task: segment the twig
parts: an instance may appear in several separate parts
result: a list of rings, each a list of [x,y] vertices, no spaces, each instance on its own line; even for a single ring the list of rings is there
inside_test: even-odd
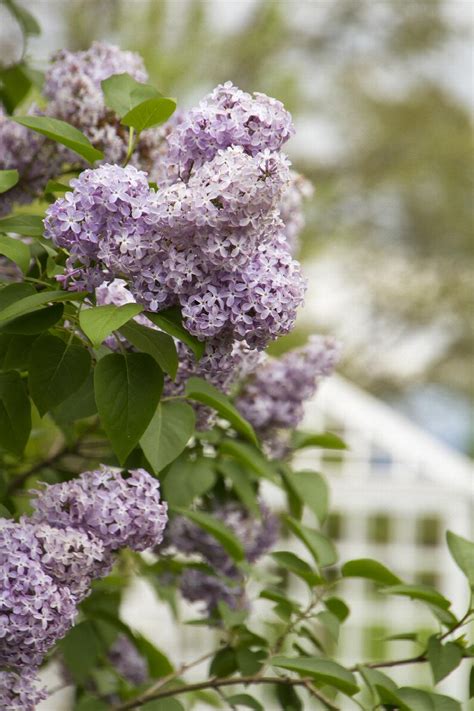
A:
[[[308,678],[296,678],[273,676],[275,677],[260,677],[256,676],[250,676],[231,678],[218,678],[214,677],[207,680],[169,689],[165,689],[158,693],[154,694],[147,692],[136,698],[126,702],[118,706],[113,707],[112,711],[128,711],[132,709],[137,708],[149,701],[159,699],[171,697],[186,693],[208,689],[212,689],[217,690],[223,687],[239,685],[264,684],[275,684],[291,686],[301,686],[305,688],[314,696],[323,702],[332,711],[340,711],[339,707],[333,705],[331,701],[322,696],[312,685],[312,680]]]

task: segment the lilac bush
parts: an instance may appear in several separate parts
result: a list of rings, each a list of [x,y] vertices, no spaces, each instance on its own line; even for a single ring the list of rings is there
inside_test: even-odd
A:
[[[306,403],[339,362],[340,346],[331,336],[311,336],[307,344],[276,359],[263,353],[269,344],[292,330],[307,285],[295,253],[304,224],[303,203],[313,187],[292,168],[283,148],[296,130],[283,103],[260,92],[246,93],[229,82],[219,85],[192,108],[172,114],[177,103],[151,86],[140,55],[98,42],[85,51],[57,53],[46,73],[41,108],[32,105],[23,117],[11,96],[0,113],[0,240],[0,707],[10,711],[33,711],[47,693],[36,684],[40,669],[54,659],[62,665],[65,684],[74,685],[74,707],[124,711],[168,699],[177,710],[181,693],[193,704],[205,690],[210,703],[263,708],[252,695],[254,687],[268,685],[268,708],[342,708],[350,696],[364,709],[367,686],[376,707],[460,709],[456,701],[428,691],[401,687],[376,668],[428,661],[436,682],[446,673],[445,654],[453,667],[472,652],[460,631],[474,610],[457,617],[437,590],[408,584],[376,561],[353,560],[338,568],[337,553],[324,528],[329,499],[324,476],[295,468],[294,455],[306,444],[342,450],[346,446],[335,433],[312,434],[299,431]],[[350,610],[333,588],[347,575],[372,579],[388,593],[413,596],[435,614],[437,627],[413,658],[346,667],[335,657],[334,641]],[[211,628],[216,649],[180,666],[151,642],[124,623],[119,612],[128,588],[139,577],[179,616],[180,598],[197,604],[198,623]],[[472,544],[450,532],[447,541],[455,561],[471,581]],[[208,677],[190,685],[186,670],[212,656]],[[6,3],[23,28],[35,28],[25,6]],[[279,487],[282,511],[272,511],[264,500],[267,487]],[[31,83],[25,60],[13,69],[27,88]],[[305,591],[294,594],[287,581],[295,576]],[[5,97],[0,69],[0,100]],[[244,695],[226,688],[243,686]]]

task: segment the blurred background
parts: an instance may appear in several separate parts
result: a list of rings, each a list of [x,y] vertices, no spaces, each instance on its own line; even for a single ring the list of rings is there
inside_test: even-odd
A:
[[[30,0],[26,3],[42,25],[42,35],[31,40],[27,51],[38,67],[45,67],[49,55],[57,48],[84,49],[95,39],[103,39],[142,53],[154,84],[165,94],[176,96],[181,107],[190,106],[220,82],[230,79],[244,90],[265,92],[282,100],[294,115],[297,131],[287,148],[295,167],[312,181],[316,190],[307,205],[307,221],[301,253],[310,282],[306,306],[296,331],[273,347],[277,352],[305,339],[309,331],[333,332],[343,340],[345,356],[341,372],[452,446],[473,456],[474,442],[470,404],[474,388],[473,347],[474,288],[471,198],[473,62],[471,46],[474,6],[471,0],[102,0]],[[3,57],[18,50],[18,38],[11,29],[2,36]]]

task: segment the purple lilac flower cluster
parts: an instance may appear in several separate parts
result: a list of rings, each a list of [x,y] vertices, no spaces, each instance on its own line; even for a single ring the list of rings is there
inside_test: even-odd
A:
[[[138,551],[160,544],[167,521],[167,507],[160,499],[158,481],[143,470],[133,470],[125,477],[119,469],[103,466],[100,470],[83,473],[78,479],[46,487],[33,502],[34,511],[31,517],[23,517],[19,523],[3,520],[0,529],[0,665],[15,675],[0,677],[0,704],[2,708],[31,708],[24,705],[22,695],[40,699],[42,692],[35,692],[32,686],[32,671],[38,667],[49,650],[74,624],[78,604],[88,593],[92,580],[108,573],[113,561],[113,553],[126,545]],[[18,706],[8,705],[12,698]]]
[[[199,601],[204,603],[209,613],[213,613],[219,601],[225,602],[232,608],[246,606],[243,575],[217,540],[194,523],[182,516],[177,516],[170,522],[164,543],[178,552],[190,555],[198,555],[204,563],[208,564],[219,577],[193,567],[185,570],[180,579],[180,587],[183,597],[193,602]],[[213,516],[227,526],[242,543],[248,563],[254,563],[275,544],[278,534],[278,519],[262,502],[260,506],[260,518],[256,519],[252,514],[241,505],[235,502],[229,502],[213,508]]]
[[[226,341],[245,340],[251,348],[263,348],[269,341],[292,329],[298,306],[302,303],[305,286],[299,264],[290,256],[277,207],[289,175],[286,160],[280,155],[263,153],[251,158],[239,146],[218,153],[212,162],[196,172],[187,184],[180,182],[156,193],[148,187],[146,174],[129,165],[125,168],[109,165],[86,171],[71,184],[74,190],[56,201],[46,212],[45,235],[70,252],[65,280],[70,288],[97,288],[101,283],[122,277],[127,279],[132,296],[153,312],[180,303],[185,324],[190,332],[202,339],[216,337]]]
[[[14,671],[0,671],[0,707],[6,711],[35,711],[37,704],[46,699],[47,695],[46,689],[36,687],[37,678],[35,670],[31,669],[25,669],[20,672]]]
[[[167,506],[165,502],[160,502],[160,483],[143,469],[132,470],[124,477],[119,468],[103,466],[100,469],[84,473],[74,480],[46,487],[32,503],[34,510],[30,520],[35,523],[46,522],[50,525],[60,529],[71,527],[99,538],[107,551],[112,552],[127,546],[137,551],[142,551],[161,542],[167,521]]]
[[[288,431],[297,427],[304,415],[304,402],[313,396],[321,380],[331,375],[340,357],[340,345],[333,337],[312,336],[306,346],[291,351],[279,359],[269,359],[249,380],[235,401],[237,407],[245,418],[251,423],[271,454],[276,458],[285,454]]]

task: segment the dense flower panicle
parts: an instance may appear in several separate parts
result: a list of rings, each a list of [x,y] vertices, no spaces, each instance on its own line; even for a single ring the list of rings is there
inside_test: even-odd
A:
[[[167,521],[167,506],[165,502],[160,502],[160,483],[143,469],[131,470],[125,479],[121,469],[102,465],[101,469],[83,473],[76,479],[63,483],[46,486],[33,502],[34,512],[31,518],[34,523],[45,522],[52,526],[59,528],[71,527],[97,537],[108,551],[114,551],[127,546],[137,551],[142,551],[161,542]]]
[[[184,571],[180,580],[180,590],[184,598],[190,602],[200,602],[204,604],[208,614],[211,615],[217,608],[219,601],[227,604],[231,609],[235,609],[247,606],[243,584],[238,584],[235,580],[233,585],[230,585],[220,578],[206,573],[198,569],[190,568]]]
[[[275,241],[267,245],[263,245],[255,256],[242,271],[234,272],[221,270],[215,273],[210,281],[188,297],[181,297],[182,312],[188,330],[199,337],[225,336],[230,333],[237,340],[245,340],[251,348],[264,348],[269,341],[287,333],[293,328],[296,317],[297,308],[303,303],[306,284],[299,263],[292,258],[282,241]]]
[[[217,336],[228,341],[245,339],[251,348],[263,348],[268,341],[288,332],[293,326],[298,306],[302,303],[306,285],[298,264],[289,253],[276,207],[288,173],[285,162],[273,156],[262,155],[252,158],[233,148],[216,157],[217,165],[228,171],[229,153],[239,166],[253,160],[261,180],[250,180],[226,173],[223,191],[219,175],[206,174],[206,180],[199,181],[196,196],[205,187],[206,197],[188,197],[196,188],[182,183],[156,193],[149,188],[145,174],[130,166],[125,168],[109,165],[85,171],[71,184],[74,190],[58,200],[48,209],[45,221],[45,235],[70,252],[65,279],[67,287],[94,289],[116,277],[125,277],[134,298],[154,312],[178,302],[182,308],[185,325],[192,333],[202,339]]]
[[[284,224],[284,233],[292,255],[298,251],[299,243],[299,237],[304,227],[305,223],[303,208],[303,203],[313,195],[314,189],[311,183],[303,176],[291,170],[291,177],[290,184],[284,192],[279,206],[280,216]]]
[[[275,443],[275,431],[293,429],[299,424],[304,415],[303,403],[313,396],[321,380],[332,373],[340,357],[340,345],[333,337],[312,336],[306,346],[291,351],[279,359],[269,359],[266,364],[254,374],[236,400],[236,406],[247,420],[252,424],[263,440],[270,440]]]
[[[111,557],[105,549],[103,543],[95,536],[78,531],[72,528],[58,529],[45,524],[33,526],[36,539],[39,544],[39,559],[42,567],[58,584],[67,586],[78,600],[86,596],[94,579],[105,576],[111,568]]]
[[[191,601],[203,600],[210,613],[221,599],[232,607],[246,605],[243,589],[243,576],[218,541],[196,524],[181,516],[177,516],[171,522],[166,533],[165,545],[170,546],[179,552],[189,555],[197,555],[221,577],[217,578],[200,570],[189,569],[180,581],[182,595]],[[251,563],[255,562],[273,546],[278,536],[278,520],[262,502],[260,506],[261,516],[257,519],[239,503],[229,502],[213,509],[212,514],[233,532],[242,543],[247,561]],[[222,580],[223,575],[228,581]]]
[[[238,89],[229,81],[216,88],[200,102],[198,106],[188,111],[179,124],[167,137],[168,149],[167,162],[169,167],[170,183],[180,178],[186,181],[189,177],[191,170],[214,158],[218,150],[234,146],[242,146],[246,153],[253,156],[266,149],[277,152],[294,133],[291,116],[280,101],[257,92],[251,95]]]
[[[37,705],[42,701],[46,699],[48,695],[45,688],[38,688],[36,684],[38,680],[34,669],[23,668],[21,672],[9,671],[0,671],[0,708],[4,711],[35,711]]]
[[[0,531],[0,666],[18,667],[39,665],[47,652],[68,630],[73,624],[76,616],[76,599],[69,588],[58,583],[44,568],[34,526],[16,524],[12,522],[3,522]]]

